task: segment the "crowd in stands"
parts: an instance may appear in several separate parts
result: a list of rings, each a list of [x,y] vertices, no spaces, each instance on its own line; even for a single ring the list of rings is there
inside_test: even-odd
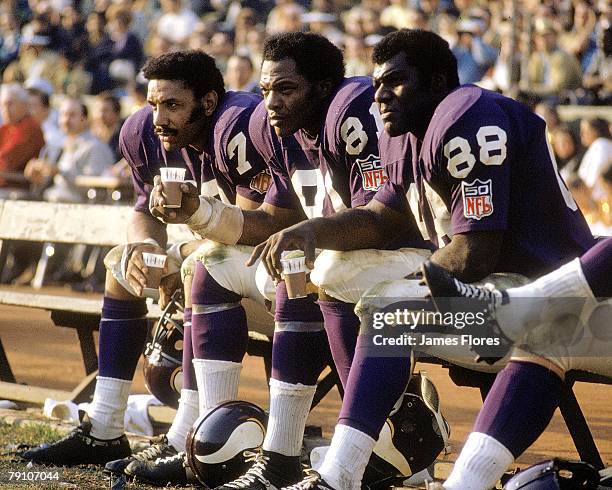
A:
[[[605,115],[612,101],[612,5],[610,0],[493,0],[157,0],[4,0],[0,5],[0,198],[26,198],[70,202],[86,202],[86,189],[75,185],[76,175],[115,175],[130,179],[117,148],[122,118],[146,104],[146,82],[138,72],[147,57],[178,49],[202,49],[214,56],[230,90],[256,91],[263,41],[267,34],[307,29],[324,35],[344,49],[347,76],[371,75],[371,50],[384,34],[402,27],[434,30],[449,42],[457,59],[461,83],[474,83],[521,99],[535,108],[548,122],[552,147],[562,175],[579,200],[593,226],[609,233],[612,223],[610,208],[612,185],[612,144],[609,119],[598,116],[568,123],[560,120],[556,108],[559,104],[601,106]]]

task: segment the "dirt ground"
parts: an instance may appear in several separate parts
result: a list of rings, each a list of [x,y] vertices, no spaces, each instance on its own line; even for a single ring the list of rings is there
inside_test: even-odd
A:
[[[72,389],[84,374],[76,333],[71,329],[55,327],[50,320],[48,313],[35,310],[0,306],[0,335],[13,370],[18,382],[60,389]],[[449,379],[444,369],[435,365],[422,364],[419,369],[427,371],[439,390],[443,406],[443,412],[452,427],[451,452],[447,457],[450,462],[456,458],[461,445],[469,431],[481,404],[479,392],[472,388],[458,388]],[[612,412],[609,407],[612,396],[612,386],[579,383],[576,387],[576,392],[604,461],[608,465],[612,464]],[[561,416],[557,413],[547,431],[521,458],[519,463],[528,464],[554,456],[577,459],[578,457]],[[260,358],[246,357],[243,369],[240,396],[264,407],[268,405],[263,363]],[[331,434],[340,405],[338,394],[334,390],[312,413],[308,423],[322,426],[327,437]],[[146,393],[140,368],[133,389],[133,393]]]

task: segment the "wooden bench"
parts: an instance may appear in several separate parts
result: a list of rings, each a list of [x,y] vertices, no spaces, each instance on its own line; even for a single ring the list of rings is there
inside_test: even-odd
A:
[[[123,243],[126,236],[128,217],[132,208],[128,206],[114,205],[64,204],[22,201],[0,201],[0,240],[13,240],[78,244],[110,247]],[[0,304],[42,309],[50,312],[51,320],[58,326],[73,328],[77,331],[86,377],[70,392],[17,384],[0,339],[0,397],[40,404],[47,398],[71,400],[77,402],[88,401],[94,390],[98,362],[93,334],[98,328],[102,304],[101,299],[79,298],[30,292],[19,292],[5,289],[0,291]],[[272,317],[264,313],[261,308],[254,308],[251,300],[244,300],[249,320],[249,337],[248,354],[263,356],[268,378],[271,370],[271,339],[274,327]],[[191,239],[192,235],[186,227],[171,224],[168,228],[169,239],[176,242]],[[337,382],[337,376],[333,373],[322,379],[315,400],[316,404]],[[148,319],[154,320],[160,317],[159,306],[149,303]],[[0,243],[0,270],[6,259],[6,249]]]

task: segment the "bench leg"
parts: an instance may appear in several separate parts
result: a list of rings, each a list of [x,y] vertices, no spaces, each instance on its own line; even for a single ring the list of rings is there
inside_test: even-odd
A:
[[[16,382],[15,378],[7,358],[1,339],[0,340],[0,380],[2,381],[14,383]]]
[[[448,368],[448,373],[450,378],[456,386],[474,387],[479,388],[483,402],[495,381],[496,374],[491,373],[477,372],[455,365],[450,365]]]
[[[329,373],[322,379],[317,383],[317,386],[311,406],[311,410],[316,407],[325,396],[336,386],[337,386],[341,394],[341,398],[343,396],[343,392],[339,377],[335,368],[332,364],[331,367],[331,372]]]
[[[98,370],[98,359],[95,348],[95,344],[92,330],[88,328],[78,328],[77,332],[81,349],[85,370],[88,375]]]
[[[572,382],[566,384],[565,392],[560,403],[560,410],[581,460],[585,461],[593,465],[597,469],[603,469],[604,465],[586,420],[572,388],[573,384]]]
[[[73,403],[77,404],[90,401],[94,393],[98,371],[96,370],[87,375],[73,390],[70,394],[70,399]]]
[[[1,279],[8,256],[8,242],[5,240],[0,240],[0,277]]]

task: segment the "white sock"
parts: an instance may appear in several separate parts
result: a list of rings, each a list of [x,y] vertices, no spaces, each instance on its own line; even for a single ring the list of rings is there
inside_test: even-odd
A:
[[[291,384],[274,379],[270,379],[270,410],[267,431],[263,445],[263,449],[279,453],[286,456],[296,456],[300,455],[306,421],[310,410],[316,387],[300,384]]]
[[[473,432],[469,436],[456,462],[450,475],[444,484],[445,490],[488,490],[494,487],[503,474],[514,460],[512,453],[504,446],[494,438],[484,433]]]
[[[93,399],[87,410],[92,426],[90,434],[95,438],[107,440],[119,437],[125,432],[124,425],[124,417],[132,382],[128,380],[98,376],[96,383]]]
[[[325,481],[337,490],[360,490],[362,478],[376,441],[368,435],[347,425],[338,424],[335,429],[331,444],[319,472]]]
[[[199,395],[199,414],[202,415],[224,402],[237,399],[240,374],[242,367],[241,363],[229,361],[197,359],[193,359],[193,363]]]
[[[545,321],[553,319],[567,313],[579,315],[586,301],[594,301],[593,294],[583,274],[579,259],[575,259],[552,272],[527,285],[515,288],[511,288],[506,291],[510,299],[509,303],[500,306],[496,309],[495,316],[505,334],[514,341],[519,341],[533,328]]]
[[[199,413],[199,398],[198,391],[192,390],[182,389],[178,409],[172,424],[167,434],[168,441],[178,452],[185,451],[186,437],[187,433],[198,417]]]

